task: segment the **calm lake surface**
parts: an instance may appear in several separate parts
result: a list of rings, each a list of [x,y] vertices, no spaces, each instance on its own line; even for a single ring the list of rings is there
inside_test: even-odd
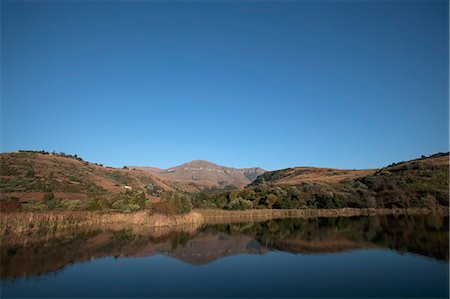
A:
[[[449,297],[449,244],[448,217],[428,216],[378,216],[373,217],[289,219],[252,223],[209,225],[198,228],[188,228],[178,231],[161,230],[147,231],[142,228],[113,228],[109,229],[74,231],[52,236],[31,237],[27,240],[18,240],[1,245],[1,297],[233,297]]]

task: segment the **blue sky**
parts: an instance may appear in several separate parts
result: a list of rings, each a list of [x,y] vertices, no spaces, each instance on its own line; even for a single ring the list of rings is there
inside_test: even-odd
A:
[[[185,1],[1,1],[1,100],[2,152],[21,149],[54,150],[79,155],[86,160],[112,166],[135,165],[150,165],[164,168],[195,159],[203,159],[227,166],[275,169],[304,165],[349,168],[372,168],[449,149],[448,105],[448,1],[443,1]]]

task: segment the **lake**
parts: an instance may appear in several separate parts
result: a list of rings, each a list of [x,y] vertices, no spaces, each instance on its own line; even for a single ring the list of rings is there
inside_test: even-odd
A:
[[[431,216],[384,216],[284,219],[253,223],[213,224],[176,230],[164,229],[150,230],[140,227],[113,227],[105,229],[87,229],[57,233],[53,235],[3,242],[1,248],[1,297],[232,297],[442,297],[449,297],[449,217]]]

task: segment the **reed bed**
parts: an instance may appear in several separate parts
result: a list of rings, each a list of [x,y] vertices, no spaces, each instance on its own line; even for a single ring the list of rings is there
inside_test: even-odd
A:
[[[117,225],[121,226],[126,225],[141,226],[149,228],[186,226],[194,224],[199,226],[204,222],[201,214],[194,212],[184,215],[166,216],[157,214],[151,215],[147,212],[142,211],[133,213],[102,213],[78,211],[74,212],[66,211],[54,211],[52,212],[26,212],[0,213],[0,233],[2,237],[9,235],[28,235],[44,233],[52,233],[57,231],[83,227],[90,227],[101,228],[105,226]]]
[[[350,208],[334,209],[323,209],[273,210],[268,210],[264,209],[258,210],[231,211],[221,210],[197,210],[203,217],[205,223],[213,224],[234,222],[257,221],[261,221],[279,218],[294,218],[327,217],[344,217],[363,216],[386,215],[417,215],[436,214],[444,216],[449,214],[449,207],[440,207],[435,209],[423,208],[397,209],[377,209],[373,208],[365,209]]]
[[[449,209],[445,207],[433,209],[422,208],[404,209],[355,209],[351,208],[337,209],[313,209],[291,210],[252,210],[236,211],[214,210],[197,210],[184,215],[176,215],[170,216],[158,214],[150,214],[145,211],[130,213],[105,213],[81,211],[47,211],[0,213],[0,237],[3,241],[7,236],[28,236],[41,234],[52,235],[58,232],[83,227],[87,227],[100,229],[105,228],[130,226],[140,227],[142,231],[158,228],[173,228],[186,227],[197,228],[203,224],[214,224],[236,222],[254,222],[280,218],[311,217],[341,217],[383,215],[398,215],[402,214],[413,215],[437,214],[442,215],[449,215]]]

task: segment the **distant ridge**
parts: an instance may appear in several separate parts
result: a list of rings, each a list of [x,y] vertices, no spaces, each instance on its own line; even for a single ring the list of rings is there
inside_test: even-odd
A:
[[[142,170],[150,173],[157,174],[166,180],[181,183],[183,187],[191,190],[192,191],[208,188],[215,187],[223,188],[229,186],[241,188],[247,185],[257,178],[260,175],[266,172],[264,169],[258,167],[248,168],[234,168],[222,166],[205,160],[194,160],[178,166],[171,167],[167,169],[163,169],[145,166],[128,166],[129,168]]]

